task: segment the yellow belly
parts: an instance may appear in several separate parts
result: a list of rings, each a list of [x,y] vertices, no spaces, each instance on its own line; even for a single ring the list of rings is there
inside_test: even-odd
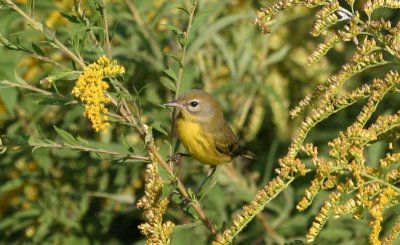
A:
[[[191,155],[199,161],[204,164],[211,165],[216,165],[228,162],[232,160],[231,156],[224,154],[222,154],[216,150],[215,142],[210,133],[204,132],[199,124],[191,121],[185,120],[182,118],[178,118],[176,122],[176,130],[179,138],[182,143],[186,149]]]

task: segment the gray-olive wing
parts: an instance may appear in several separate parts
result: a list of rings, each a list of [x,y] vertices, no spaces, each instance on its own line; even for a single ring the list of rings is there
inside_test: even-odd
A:
[[[236,136],[232,130],[226,122],[225,122],[219,128],[214,135],[214,140],[217,153],[218,152],[221,154],[231,156],[233,157],[238,155],[239,153],[239,145],[238,140]]]

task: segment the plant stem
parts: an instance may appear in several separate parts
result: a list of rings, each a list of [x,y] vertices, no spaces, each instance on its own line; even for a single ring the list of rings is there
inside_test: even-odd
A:
[[[188,25],[185,32],[183,34],[186,41],[186,42],[182,47],[182,53],[180,59],[180,66],[177,77],[176,84],[175,98],[176,100],[179,96],[180,92],[180,85],[182,80],[185,63],[186,52],[188,45],[189,37],[192,26],[195,11],[197,7],[198,1],[196,1],[192,4],[192,8],[190,9],[189,16]]]
[[[213,235],[215,235],[217,231],[212,223],[208,218],[205,213],[200,204],[197,200],[192,200],[190,197],[186,188],[182,182],[179,178],[175,176],[173,170],[161,156],[156,148],[154,144],[151,143],[148,147],[149,152],[151,152],[159,161],[162,166],[168,173],[172,178],[176,179],[178,186],[178,190],[184,198],[192,201],[192,206],[203,222]]]
[[[12,9],[18,13],[27,20],[34,29],[42,33],[45,33],[44,28],[42,23],[36,21],[28,15],[12,1],[10,0],[4,0],[5,3],[9,5]],[[50,41],[54,43],[62,52],[68,56],[80,66],[85,69],[86,65],[83,60],[83,59],[78,56],[70,50],[60,41],[54,36]]]
[[[53,143],[29,143],[29,146],[39,148],[57,148],[68,149],[77,150],[81,151],[98,153],[103,154],[107,154],[115,156],[125,156],[131,159],[141,160],[144,161],[148,162],[149,158],[146,156],[139,155],[135,154],[128,154],[116,151],[115,151],[99,148],[88,147],[80,145],[63,144]]]
[[[188,25],[185,32],[183,33],[185,41],[185,42],[182,46],[182,53],[179,62],[179,69],[177,79],[175,85],[176,88],[174,97],[175,101],[179,96],[180,92],[180,86],[182,79],[184,70],[186,53],[190,33],[194,16],[195,11],[197,7],[198,1],[196,0],[197,1],[193,2],[192,7],[189,12],[189,16]],[[175,107],[172,111],[172,120],[170,134],[170,141],[172,145],[173,137],[175,134],[175,121],[177,113],[177,109]],[[172,152],[169,153],[172,154]]]
[[[398,192],[399,194],[400,192],[400,188],[397,187],[387,182],[376,177],[366,173],[361,173],[361,176],[365,177],[375,182],[377,182],[381,184],[391,188]]]
[[[4,85],[10,87],[16,87],[25,89],[40,93],[47,96],[55,96],[57,95],[53,93],[36,87],[28,84],[24,84],[13,82],[11,82],[7,80],[0,80],[0,85]]]
[[[257,203],[257,207],[248,208],[247,210],[242,210],[242,214],[244,218],[240,222],[234,223],[222,233],[216,237],[212,244],[215,245],[227,244],[231,244],[233,240],[246,226],[249,222],[253,220],[254,216],[261,212],[270,201],[274,199],[277,195],[287,188],[290,184],[290,183],[296,179],[296,177],[291,177],[282,181],[284,182],[283,186],[279,189],[273,190],[273,194],[270,195],[263,199],[261,203]],[[260,195],[264,195],[266,186],[257,193],[256,197]],[[280,178],[279,176],[275,178]]]
[[[103,18],[103,22],[104,28],[103,26],[104,32],[104,37],[105,45],[107,56],[107,57],[111,59],[112,55],[111,50],[111,45],[109,35],[109,30],[107,18],[107,14],[106,5],[104,1],[105,0],[102,0],[102,5],[105,6],[101,8],[101,14]]]

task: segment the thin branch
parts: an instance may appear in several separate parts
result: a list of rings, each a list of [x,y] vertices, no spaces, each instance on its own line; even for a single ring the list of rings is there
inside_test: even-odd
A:
[[[269,202],[277,196],[291,184],[297,177],[291,177],[280,181],[284,181],[284,183],[279,189],[268,190],[272,193],[266,194],[266,188],[271,188],[271,186],[266,186],[260,189],[256,196],[256,198],[263,195],[262,201],[256,203],[256,207],[248,208],[246,210],[242,210],[242,215],[241,213],[242,219],[238,222],[234,223],[228,228],[223,232],[220,233],[213,242],[212,244],[231,244],[233,239],[246,227],[249,222],[253,220],[254,216],[261,212]],[[279,179],[279,176],[275,178],[275,179]],[[268,182],[273,184],[273,181]],[[249,203],[252,204],[253,202]]]
[[[190,10],[189,15],[188,25],[185,32],[183,33],[185,40],[186,38],[186,42],[187,43],[182,46],[182,53],[180,59],[180,65],[176,82],[176,89],[174,97],[175,100],[179,97],[180,93],[180,86],[183,75],[185,64],[185,60],[188,41],[190,32],[192,27],[192,23],[194,18],[194,14],[197,7],[198,1],[194,1],[196,2],[193,2],[192,7]],[[175,120],[177,112],[178,111],[175,107],[172,111],[172,120],[170,132],[171,132],[170,137],[170,141],[172,145],[173,136],[175,135]]]
[[[104,32],[104,39],[105,43],[106,51],[108,58],[111,58],[112,56],[111,49],[111,45],[109,35],[109,30],[107,16],[106,4],[105,4],[104,0],[102,0],[101,14],[103,18],[103,20],[104,28],[103,26]]]
[[[21,88],[29,90],[40,93],[47,96],[60,96],[53,93],[36,87],[28,84],[24,84],[13,82],[11,82],[7,80],[0,80],[0,85],[4,85],[10,87],[14,87]]]
[[[372,181],[377,182],[388,187],[393,189],[399,193],[400,193],[400,188],[397,187],[383,180],[369,174],[365,173],[361,173],[361,176],[365,177],[371,180]]]
[[[182,52],[180,62],[180,67],[178,73],[176,84],[175,100],[176,99],[177,99],[180,93],[180,85],[182,80],[185,63],[186,52],[187,48],[187,42],[182,48]],[[192,6],[191,10],[190,11],[187,29],[186,30],[184,33],[184,38],[185,36],[186,41],[188,41],[190,33],[191,30],[195,12],[197,7],[198,1],[195,1]]]
[[[87,152],[91,152],[103,154],[109,154],[109,155],[125,157],[132,159],[140,160],[148,162],[149,158],[146,156],[139,155],[135,154],[128,154],[121,152],[110,150],[99,148],[88,147],[80,145],[63,144],[53,143],[30,143],[29,146],[40,148],[56,148],[69,149],[82,151]]]
[[[215,235],[217,231],[212,223],[208,218],[205,213],[200,204],[197,200],[192,200],[188,193],[187,189],[179,178],[175,176],[173,170],[161,156],[158,151],[156,147],[152,142],[148,146],[148,150],[156,157],[162,166],[168,173],[170,176],[177,180],[178,185],[178,189],[182,196],[186,199],[193,201],[192,206],[199,216],[200,218],[210,231],[213,235]]]
[[[12,1],[10,0],[4,0],[5,3],[9,5],[10,8],[17,12],[28,21],[33,28],[38,31],[42,33],[45,33],[44,27],[41,23],[36,21],[28,15]],[[54,36],[50,41],[52,41],[60,50],[83,68],[85,69],[86,65],[83,60],[83,59],[78,56],[70,50],[60,41]]]
[[[48,63],[52,64],[62,69],[68,69],[67,67],[60,63],[49,58],[45,56],[40,55],[35,53],[29,53],[32,57],[38,60]]]
[[[247,118],[250,111],[252,105],[255,99],[257,92],[255,89],[253,89],[248,93],[250,94],[245,96],[247,97],[243,104],[241,113],[240,114],[239,118],[236,124],[236,129],[242,129],[245,122]]]
[[[86,27],[90,27],[91,25],[91,24],[88,18],[86,17],[85,12],[86,11],[82,11],[80,4],[82,3],[78,1],[75,1],[74,8],[75,11],[78,15],[82,22],[83,21],[86,25]],[[95,47],[98,47],[99,45],[99,43],[94,33],[92,28],[89,28],[89,32],[90,38],[91,38],[93,42]]]

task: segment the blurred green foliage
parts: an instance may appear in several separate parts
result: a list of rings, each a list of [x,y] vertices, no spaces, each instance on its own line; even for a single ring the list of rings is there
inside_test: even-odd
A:
[[[252,23],[255,12],[262,4],[257,1],[204,0],[199,3],[189,38],[180,92],[199,87],[211,92],[222,104],[226,117],[241,138],[242,143],[258,155],[258,161],[250,162],[240,159],[224,167],[217,184],[201,202],[205,212],[219,228],[223,227],[244,203],[251,201],[258,188],[263,186],[272,178],[277,159],[286,153],[287,146],[296,128],[297,122],[289,119],[289,109],[338,68],[351,53],[352,49],[344,51],[342,46],[338,46],[315,66],[307,66],[307,56],[316,45],[308,34],[312,23],[312,11],[301,8],[290,10],[280,16],[272,27],[273,34],[265,36]],[[0,157],[0,244],[144,244],[144,238],[136,228],[142,221],[141,210],[136,209],[135,202],[143,193],[145,163],[113,158],[106,154],[98,154],[65,149],[50,149],[16,146],[7,148]],[[98,134],[92,130],[86,118],[82,116],[83,108],[71,99],[70,92],[77,76],[69,73],[49,86],[45,79],[71,69],[80,70],[66,55],[50,44],[47,37],[31,28],[18,13],[2,6],[0,10],[0,80],[25,81],[30,85],[64,95],[72,103],[64,104],[62,100],[48,100],[45,96],[29,91],[6,87],[0,88],[0,135],[6,135],[14,140],[50,139],[60,143],[66,140],[54,126],[86,141],[90,146],[113,150],[125,151],[123,144],[127,144],[138,154],[144,153],[144,145],[137,133],[129,127],[113,124],[108,132]],[[166,143],[171,122],[170,112],[160,105],[171,99],[175,88],[168,78],[168,69],[178,71],[179,65],[173,58],[181,51],[176,34],[187,26],[187,14],[177,7],[188,7],[190,1],[168,0],[143,1],[137,0],[116,1],[110,0],[106,4],[112,55],[127,70],[124,79],[126,88],[135,95],[140,105],[142,121],[155,127],[154,136],[162,154],[166,157],[170,149]],[[49,26],[48,35],[56,34],[59,40],[90,63],[106,52],[100,1],[71,1],[20,0],[15,2],[38,21]],[[308,183],[307,178],[297,181],[273,201],[235,240],[235,244],[296,244],[296,240],[303,241],[308,228],[326,196],[322,191],[308,210],[300,213],[294,208]],[[369,229],[367,224],[348,218],[330,220],[314,244],[367,244]],[[175,203],[171,203],[165,216],[178,225],[172,237],[172,244],[208,244],[211,238],[209,232],[201,223],[195,222]],[[323,145],[353,120],[361,106],[356,104],[351,108],[334,116],[317,127],[308,138],[326,154],[327,148]],[[196,189],[209,169],[192,159],[185,159],[178,173],[187,187]],[[378,69],[354,78],[353,86],[385,72]],[[385,148],[377,143],[368,153],[372,160],[385,154]],[[399,96],[389,99],[380,106],[381,113],[388,112],[384,104],[400,105]],[[385,15],[397,18],[394,12],[386,11]]]

